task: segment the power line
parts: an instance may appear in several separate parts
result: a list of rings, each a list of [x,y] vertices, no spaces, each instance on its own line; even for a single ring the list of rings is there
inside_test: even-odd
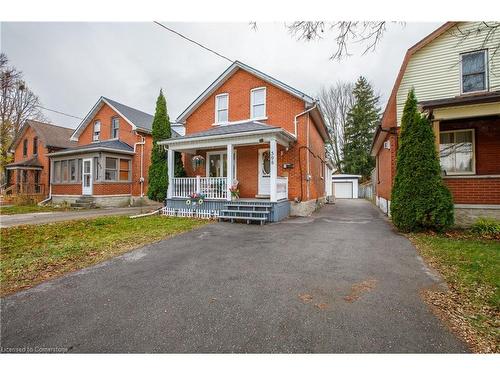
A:
[[[51,109],[38,105],[37,106],[37,107],[51,112],[58,113],[58,114],[74,118],[81,120],[82,120],[82,118],[72,115],[66,113]]]
[[[190,42],[195,44],[204,49],[222,58],[227,60],[232,63],[235,61],[213,50],[194,40],[189,38],[178,32],[156,21],[152,21],[156,24],[173,33]]]

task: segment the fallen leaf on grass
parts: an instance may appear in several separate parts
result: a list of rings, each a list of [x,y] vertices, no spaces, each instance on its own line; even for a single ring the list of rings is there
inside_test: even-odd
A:
[[[325,310],[328,306],[328,304],[326,303],[318,303],[313,306],[321,310]]]

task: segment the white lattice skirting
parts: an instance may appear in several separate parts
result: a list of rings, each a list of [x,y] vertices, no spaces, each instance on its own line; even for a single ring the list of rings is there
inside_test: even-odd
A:
[[[205,219],[216,219],[219,215],[219,211],[213,210],[197,210],[185,208],[186,209],[172,208],[164,207],[162,210],[162,214],[167,216],[184,217],[189,217]]]

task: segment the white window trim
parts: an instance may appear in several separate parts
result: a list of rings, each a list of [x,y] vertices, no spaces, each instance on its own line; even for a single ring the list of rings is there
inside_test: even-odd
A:
[[[262,120],[267,119],[267,88],[265,87],[258,87],[250,90],[250,119],[253,120]],[[255,91],[259,91],[260,90],[264,90],[264,116],[256,117],[255,118],[253,112],[254,110],[254,101],[253,94]]]
[[[111,132],[110,137],[112,137],[108,140],[117,140],[119,139],[120,129],[120,118],[117,116],[113,116],[111,119]],[[115,130],[113,126],[114,126],[114,120],[118,120],[118,126],[116,130],[117,130],[117,136],[115,137],[113,136],[114,130]]]
[[[215,115],[214,120],[215,118],[214,125],[224,125],[229,123],[229,93],[222,93],[215,96]],[[218,110],[219,112],[218,103],[218,98],[221,97],[225,97],[223,96],[227,97],[227,121],[223,122],[219,122],[218,119]]]
[[[460,65],[460,94],[463,95],[467,95],[476,93],[487,92],[489,91],[489,73],[488,75],[489,67],[489,62],[488,49],[481,49],[483,50],[479,50],[463,53],[460,54],[459,67]],[[479,53],[479,52],[483,52],[485,60],[485,89],[483,90],[472,91],[464,92],[463,89],[463,76],[462,57],[467,55]]]
[[[206,164],[206,169],[205,173],[206,177],[209,177],[210,173],[210,168],[209,157],[212,155],[221,155],[221,160],[223,155],[227,155],[227,150],[219,151],[210,151],[206,153],[206,161],[205,166]],[[237,173],[237,151],[238,150],[234,149],[234,171],[233,180],[236,179]]]
[[[92,142],[99,142],[100,140],[101,134],[102,132],[101,127],[102,129],[102,124],[100,120],[96,120],[93,122],[92,135]],[[99,135],[97,140],[94,139],[95,135],[95,126],[98,122],[99,124]]]
[[[468,131],[472,132],[472,171],[458,172],[446,172],[446,176],[472,175],[476,175],[476,162],[475,141],[475,129],[473,128],[468,128],[466,129],[460,129],[444,131],[440,131],[440,134],[449,133],[463,132]],[[439,144],[441,145],[440,141]],[[440,159],[440,154],[439,157]]]

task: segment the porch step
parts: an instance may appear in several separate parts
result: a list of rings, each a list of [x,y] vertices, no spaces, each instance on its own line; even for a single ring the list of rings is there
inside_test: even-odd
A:
[[[70,207],[75,208],[85,208],[89,209],[91,208],[95,208],[96,206],[94,199],[94,197],[90,196],[82,196],[76,200],[75,203],[71,203]]]
[[[235,201],[231,202],[228,202],[220,212],[219,217],[220,220],[230,220],[231,222],[240,221],[246,221],[248,225],[252,222],[257,222],[262,225],[270,220],[272,208],[272,204],[268,202],[250,201]]]

